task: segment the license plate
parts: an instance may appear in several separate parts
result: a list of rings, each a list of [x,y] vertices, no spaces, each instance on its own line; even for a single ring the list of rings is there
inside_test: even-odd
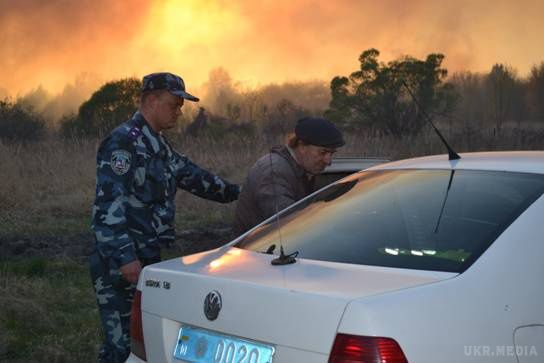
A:
[[[274,347],[260,343],[223,334],[203,329],[186,326],[180,329],[177,342],[174,353],[174,358],[185,362],[196,363],[272,363],[274,351]]]

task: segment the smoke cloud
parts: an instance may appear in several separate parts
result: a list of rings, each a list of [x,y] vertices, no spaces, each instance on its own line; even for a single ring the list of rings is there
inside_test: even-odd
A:
[[[544,23],[540,20],[544,11],[544,2],[537,0],[501,0],[441,2],[430,0],[360,0],[314,1],[263,0],[254,2],[239,0],[225,1],[170,0],[152,1],[139,0],[111,1],[103,0],[81,1],[59,0],[53,1],[22,0],[0,2],[0,94],[22,95],[41,87],[51,95],[63,94],[67,100],[83,74],[94,74],[96,79],[106,80],[137,76],[159,70],[169,70],[184,76],[189,89],[195,89],[207,80],[209,70],[222,67],[241,85],[249,87],[300,80],[319,80],[327,82],[336,75],[346,75],[358,68],[357,58],[363,50],[373,47],[381,51],[381,59],[387,61],[406,54],[421,58],[432,52],[440,52],[446,55],[445,66],[451,71],[461,70],[488,71],[494,63],[503,62],[517,68],[523,76],[532,65],[544,61],[544,48],[540,45],[544,34]]]

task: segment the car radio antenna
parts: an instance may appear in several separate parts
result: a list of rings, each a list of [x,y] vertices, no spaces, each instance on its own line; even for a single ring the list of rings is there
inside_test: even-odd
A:
[[[283,247],[283,242],[281,230],[281,226],[279,218],[279,213],[278,200],[275,181],[274,176],[275,172],[272,157],[272,149],[270,141],[267,136],[267,142],[269,149],[269,158],[271,177],[273,196],[274,200],[275,222],[278,233],[278,236],[280,244],[280,255],[276,258],[271,261],[271,265],[285,265],[295,263],[298,251],[291,254],[285,254]],[[271,254],[273,250],[271,246],[267,251],[270,251]]]
[[[431,125],[434,130],[448,150],[449,160],[457,160],[461,158],[459,154],[458,154],[452,149],[443,136],[434,124],[429,116],[421,105],[417,98],[412,91],[405,81],[406,80],[401,80],[404,86],[419,109],[422,113],[424,117]]]

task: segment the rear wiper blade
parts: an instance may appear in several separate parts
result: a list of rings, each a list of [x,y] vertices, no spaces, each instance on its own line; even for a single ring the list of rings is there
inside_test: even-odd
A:
[[[273,265],[284,265],[291,264],[296,262],[296,258],[300,252],[296,251],[287,255],[284,253],[283,246],[280,246],[280,256],[272,260],[271,263]]]

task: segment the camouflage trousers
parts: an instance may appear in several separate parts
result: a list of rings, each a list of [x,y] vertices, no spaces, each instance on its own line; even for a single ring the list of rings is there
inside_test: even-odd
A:
[[[98,355],[97,363],[117,363],[125,362],[130,353],[130,338],[129,334],[130,322],[130,316],[133,298],[136,285],[130,283],[123,278],[119,269],[108,261],[104,259],[95,250],[90,257],[90,268],[91,276],[97,300],[102,326],[104,333],[104,341]],[[160,261],[160,257],[141,261],[143,266]]]

